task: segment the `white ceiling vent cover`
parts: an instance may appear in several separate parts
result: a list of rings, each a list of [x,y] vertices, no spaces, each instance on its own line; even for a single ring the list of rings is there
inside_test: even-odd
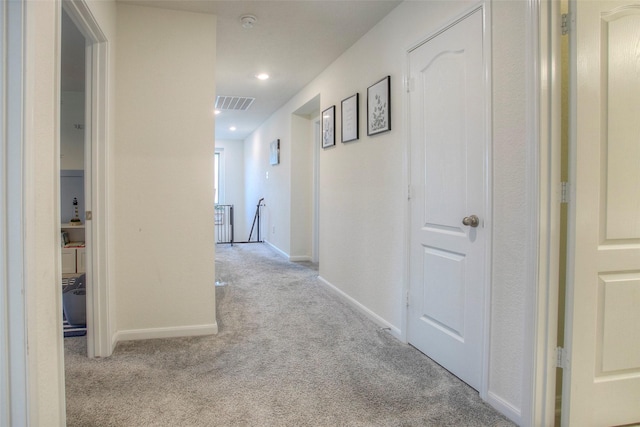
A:
[[[217,96],[215,106],[216,109],[221,110],[226,110],[245,111],[251,106],[255,99],[250,97],[226,96]]]

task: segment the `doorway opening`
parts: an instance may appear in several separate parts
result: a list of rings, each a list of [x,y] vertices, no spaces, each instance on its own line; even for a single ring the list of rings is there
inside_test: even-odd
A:
[[[87,335],[86,287],[91,286],[87,281],[87,234],[85,200],[91,196],[86,194],[90,187],[85,186],[85,148],[86,142],[85,131],[86,127],[85,102],[86,63],[85,52],[86,39],[64,9],[61,14],[61,27],[60,120],[60,196],[61,252],[63,316],[64,338]]]
[[[85,149],[82,154],[67,154],[75,159],[73,164],[83,166],[84,207],[71,203],[74,214],[77,207],[79,222],[84,223],[84,252],[76,250],[76,273],[78,264],[78,252],[80,252],[80,261],[83,265],[86,283],[85,307],[87,351],[88,358],[110,356],[113,349],[109,291],[108,286],[108,256],[109,252],[107,220],[109,204],[107,178],[109,173],[108,164],[107,129],[108,94],[107,87],[108,61],[108,46],[106,38],[85,1],[62,1],[60,14],[65,21],[60,27],[60,34],[68,28],[79,33],[84,40],[77,49],[83,49],[84,55],[80,62],[76,57],[72,64],[84,74],[83,88],[84,96],[76,94],[66,98],[70,104],[83,102],[83,108],[75,107],[75,111],[71,116],[71,132],[80,132],[83,143],[78,143]],[[65,60],[62,56],[64,52],[59,52],[61,60],[61,77],[67,77],[71,72],[66,72]],[[60,145],[65,144],[62,127],[60,123]],[[69,203],[66,199],[60,203],[62,208],[68,207]],[[67,166],[61,162],[60,167],[62,171]],[[65,92],[60,81],[60,93]],[[62,41],[61,50],[66,48]],[[79,235],[79,229],[72,230]],[[78,117],[82,118],[82,122],[78,122]],[[63,103],[66,96],[61,96]],[[61,107],[61,120],[63,115]]]
[[[316,95],[291,114],[291,224],[290,261],[296,261],[311,262],[315,264],[319,263],[318,239],[319,167],[319,132],[320,96]]]

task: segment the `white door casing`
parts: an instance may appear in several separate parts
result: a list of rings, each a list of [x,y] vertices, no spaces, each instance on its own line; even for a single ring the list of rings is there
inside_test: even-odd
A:
[[[571,13],[575,18],[571,44],[572,112],[570,169],[571,191],[569,214],[566,341],[568,365],[564,371],[562,426],[588,426],[619,425],[640,422],[640,60],[640,3],[627,1],[571,1]]]
[[[89,357],[106,357],[111,355],[113,349],[110,300],[109,293],[108,266],[109,243],[108,236],[108,176],[109,170],[108,127],[109,93],[108,89],[109,53],[108,41],[85,0],[69,0],[62,2],[62,6],[85,38],[87,42],[85,53],[86,63],[85,116],[85,192],[90,198],[85,199],[86,209],[92,211],[92,220],[88,221],[85,228],[85,236],[87,248],[86,258],[87,282],[91,284],[87,289],[87,348]]]
[[[487,244],[488,233],[486,216],[488,142],[486,133],[485,66],[483,56],[483,12],[479,9],[461,19],[409,53],[409,113],[411,206],[410,211],[410,267],[407,333],[406,340],[474,388],[480,390],[483,379],[483,354]],[[465,217],[471,219],[473,214],[478,218],[478,226],[462,224]]]

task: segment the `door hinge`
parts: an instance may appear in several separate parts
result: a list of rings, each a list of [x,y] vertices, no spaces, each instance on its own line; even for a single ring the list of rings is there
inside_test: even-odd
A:
[[[570,193],[570,187],[569,182],[561,182],[561,203],[569,203]]]
[[[556,350],[556,367],[561,369],[567,367],[567,356],[565,351],[563,347],[557,347]]]
[[[410,201],[412,197],[411,185],[408,185],[407,200]]]
[[[85,214],[85,220],[92,220],[92,211],[86,211]]]
[[[406,89],[406,92],[412,92],[414,89],[414,79],[412,78],[406,77],[404,81],[404,85]]]
[[[409,307],[409,293],[408,289],[405,293],[405,299],[406,307]]]
[[[567,35],[571,30],[571,15],[567,13],[561,15],[561,23],[562,35]]]

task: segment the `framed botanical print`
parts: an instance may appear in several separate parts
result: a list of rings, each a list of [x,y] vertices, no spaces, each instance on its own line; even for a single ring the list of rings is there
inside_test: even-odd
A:
[[[390,75],[374,84],[367,89],[367,135],[373,135],[391,130],[390,79]]]
[[[322,112],[322,147],[325,148],[335,145],[335,104]]]

